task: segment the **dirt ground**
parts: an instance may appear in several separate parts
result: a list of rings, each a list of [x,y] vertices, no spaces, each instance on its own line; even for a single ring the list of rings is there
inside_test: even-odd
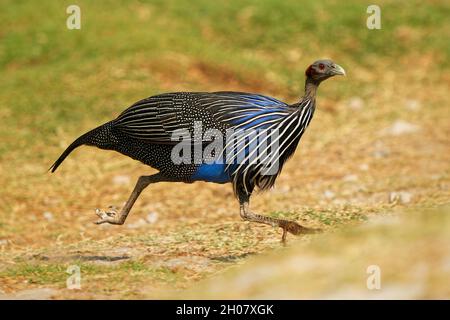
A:
[[[6,192],[10,209],[4,218],[1,244],[0,285],[6,295],[38,288],[52,289],[51,298],[135,298],[167,296],[167,292],[183,297],[179,292],[203,279],[211,279],[231,268],[246,264],[249,259],[269,251],[284,250],[279,242],[280,230],[241,221],[230,186],[199,183],[189,185],[160,183],[143,192],[125,226],[94,225],[94,208],[111,204],[120,205],[127,197],[137,177],[152,170],[114,153],[82,148],[69,158],[56,174],[45,173],[48,161],[22,165],[20,174],[29,176],[28,181],[10,180]],[[336,102],[318,97],[318,111],[295,156],[289,162],[273,191],[255,196],[252,205],[256,211],[295,219],[308,226],[323,228],[325,234],[354,225],[364,224],[374,217],[390,215],[402,208],[417,208],[438,207],[449,202],[450,189],[449,166],[450,160],[449,145],[448,108],[437,93],[433,104],[423,105],[424,96],[409,86],[396,85],[396,90],[385,90],[382,95],[368,94],[368,98],[354,97]],[[67,268],[71,265],[81,266],[82,290],[66,290]],[[290,237],[288,246],[297,251],[311,243],[317,247],[322,235]],[[432,240],[434,250],[448,254],[448,243],[433,239],[433,234],[425,234]],[[418,259],[426,261],[428,256],[427,248],[415,253]],[[441,290],[428,295],[434,297],[448,297],[448,292]],[[16,173],[6,167],[2,171],[2,178]],[[448,233],[448,218],[442,226],[437,218],[436,223]],[[62,134],[61,148],[72,139]],[[448,215],[448,206],[441,209],[441,215]],[[337,250],[341,243],[330,242]],[[329,255],[340,255],[334,249]],[[328,89],[325,83],[321,90]],[[346,238],[339,236],[339,242]]]

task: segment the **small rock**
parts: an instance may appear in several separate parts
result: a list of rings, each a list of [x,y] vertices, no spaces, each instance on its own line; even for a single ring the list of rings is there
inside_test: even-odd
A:
[[[355,96],[355,97],[350,98],[348,102],[348,107],[352,109],[353,110],[359,110],[363,108],[364,106],[364,100],[359,97]]]
[[[358,180],[358,176],[354,174],[351,174],[344,176],[342,180],[346,182],[354,182]]]
[[[51,221],[53,220],[53,214],[50,212],[47,211],[43,213],[43,216],[46,220]]]
[[[388,157],[390,153],[390,150],[386,147],[385,147],[383,143],[379,141],[378,140],[375,144],[375,149],[372,153],[372,155],[373,157],[378,159]]]
[[[326,190],[325,192],[324,190],[323,196],[327,199],[333,199],[335,197],[335,193],[334,192],[330,190]]]
[[[8,240],[6,239],[0,239],[0,246],[6,246],[8,244]]]
[[[369,165],[364,163],[362,164],[360,164],[359,169],[362,171],[368,171],[369,169]]]
[[[140,219],[134,223],[131,223],[127,225],[127,228],[132,229],[136,229],[141,227],[147,224],[148,222],[144,219],[140,218],[142,219]]]
[[[391,192],[389,195],[389,202],[392,203],[399,202],[405,204],[410,203],[412,199],[412,193],[404,191],[399,191],[401,192]]]
[[[156,212],[151,212],[147,215],[146,220],[149,224],[153,224],[157,222],[158,218],[158,213]]]
[[[130,177],[126,175],[118,175],[113,177],[113,183],[116,185],[128,185],[130,182]]]
[[[382,130],[382,133],[394,136],[396,136],[418,132],[420,129],[420,127],[414,124],[412,124],[402,120],[398,120],[395,122],[390,126]]]
[[[387,157],[389,155],[389,151],[385,150],[377,150],[372,153],[373,157],[377,158],[378,159]]]
[[[142,227],[145,225],[149,224],[153,224],[157,222],[158,218],[158,213],[153,211],[154,212],[150,212],[145,218],[141,218],[137,221],[126,226],[130,229],[134,229]]]

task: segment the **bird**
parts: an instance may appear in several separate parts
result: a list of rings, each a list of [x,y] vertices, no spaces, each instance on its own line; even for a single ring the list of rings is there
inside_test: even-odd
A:
[[[162,182],[176,182],[191,183],[200,181],[223,184],[232,183],[234,194],[239,203],[240,216],[243,220],[282,228],[282,242],[286,241],[287,232],[295,235],[313,233],[319,230],[303,226],[292,220],[283,219],[255,213],[249,209],[250,197],[257,190],[267,190],[273,187],[285,163],[294,153],[315,112],[317,90],[321,82],[331,77],[346,74],[343,68],[329,59],[320,59],[308,66],[305,72],[304,94],[297,103],[289,104],[274,98],[260,94],[229,91],[207,92],[178,92],[158,94],[138,101],[126,109],[113,120],[99,126],[82,135],[72,142],[49,169],[53,173],[73,150],[82,145],[92,146],[102,149],[115,151],[156,169],[158,173],[140,176],[128,199],[120,211],[112,208],[105,210],[96,209],[95,213],[99,219],[94,223],[103,224],[123,225],[141,192],[151,184]],[[210,147],[215,142],[216,148]]]

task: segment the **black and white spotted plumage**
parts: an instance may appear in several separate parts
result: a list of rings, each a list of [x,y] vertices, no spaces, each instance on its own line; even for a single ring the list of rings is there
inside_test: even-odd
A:
[[[315,109],[315,94],[318,84],[330,75],[322,75],[319,68],[322,64],[309,66],[307,71],[306,92],[300,102],[290,105],[273,98],[258,94],[238,92],[181,92],[160,94],[138,101],[120,114],[117,118],[87,133],[74,141],[53,165],[50,170],[55,171],[68,154],[77,147],[84,144],[117,151],[154,168],[173,181],[192,182],[199,180],[220,183],[231,182],[238,197],[244,195],[249,196],[256,187],[264,190],[273,186],[286,161],[294,152],[301,138],[313,117]],[[175,164],[171,157],[171,151],[179,141],[173,139],[173,134],[179,130],[186,130],[191,135],[195,135],[195,122],[201,122],[202,134],[211,129],[219,130],[225,138],[228,130],[256,130],[257,134],[250,137],[246,136],[224,141],[225,146],[235,152],[230,161],[210,163],[187,163]],[[201,141],[202,148],[207,147],[208,141]],[[272,165],[277,168],[267,175],[267,170],[271,171]],[[260,152],[261,148],[270,152]],[[241,161],[237,161],[238,155]]]

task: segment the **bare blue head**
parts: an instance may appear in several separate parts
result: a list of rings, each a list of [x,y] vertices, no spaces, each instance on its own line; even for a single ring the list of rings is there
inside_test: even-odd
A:
[[[307,79],[317,84],[329,78],[337,75],[341,75],[345,76],[346,75],[345,71],[342,67],[335,63],[331,60],[325,59],[316,61],[307,68],[305,72]]]

